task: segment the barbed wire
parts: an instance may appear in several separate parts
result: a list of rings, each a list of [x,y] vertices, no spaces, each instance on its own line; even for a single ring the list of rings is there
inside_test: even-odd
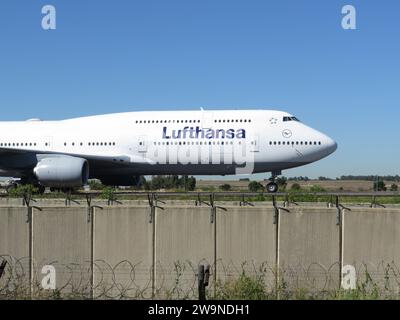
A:
[[[29,257],[17,258],[7,255],[0,255],[0,261],[5,267],[0,279],[0,299],[167,299],[198,299],[197,273],[199,264],[210,265],[211,269],[210,285],[208,291],[208,298],[228,299],[233,298],[246,299],[246,295],[239,292],[249,284],[262,290],[263,294],[255,297],[263,299],[300,299],[304,298],[321,299],[338,298],[343,292],[341,288],[340,263],[336,262],[328,266],[318,263],[290,265],[281,265],[278,269],[274,263],[268,262],[245,261],[239,264],[232,261],[217,260],[217,268],[205,258],[196,263],[187,260],[168,263],[157,262],[154,273],[153,266],[142,262],[134,263],[128,260],[123,260],[113,264],[103,260],[88,261],[67,264],[53,261],[46,264],[54,267],[56,271],[56,290],[45,290],[42,285],[43,275],[40,268],[45,264],[32,261]],[[389,262],[383,261],[377,264],[356,263],[355,267],[357,276],[357,287],[354,292],[365,297],[380,299],[400,299],[400,269],[394,261]]]

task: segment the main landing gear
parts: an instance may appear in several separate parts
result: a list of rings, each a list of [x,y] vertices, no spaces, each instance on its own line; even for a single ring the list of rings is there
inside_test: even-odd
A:
[[[274,193],[278,192],[279,188],[277,183],[275,181],[277,177],[278,176],[282,174],[282,172],[280,171],[275,171],[277,172],[272,172],[272,175],[270,179],[269,179],[271,182],[267,184],[266,188],[269,194],[270,193]]]

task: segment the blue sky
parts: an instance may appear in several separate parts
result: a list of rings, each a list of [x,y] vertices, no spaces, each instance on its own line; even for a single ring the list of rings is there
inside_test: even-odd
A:
[[[301,0],[260,1],[210,0],[193,1],[187,0],[103,1],[51,0],[43,1],[1,0],[0,5],[0,96],[1,120],[23,120],[34,117],[46,119],[61,119],[86,115],[139,110],[157,110],[210,108],[273,108],[291,112],[308,124],[332,136],[339,144],[339,150],[329,158],[308,166],[284,172],[287,176],[299,175],[336,177],[345,174],[398,174],[400,151],[399,134],[400,100],[400,2],[396,0],[335,1]],[[41,28],[41,8],[46,4],[55,5],[57,12],[57,30],[45,31]],[[357,11],[357,30],[345,30],[341,29],[342,7],[347,4],[354,5]]]

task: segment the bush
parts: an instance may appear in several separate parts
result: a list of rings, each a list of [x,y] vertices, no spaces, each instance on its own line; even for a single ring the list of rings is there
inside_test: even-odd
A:
[[[287,185],[287,181],[288,181],[286,177],[280,177],[276,179],[276,182],[280,190],[283,191],[286,189]]]
[[[247,275],[243,272],[239,279],[233,280],[228,281],[224,283],[219,282],[217,285],[216,296],[217,300],[266,300],[268,297],[265,287],[263,276],[257,276],[251,277]]]
[[[102,190],[106,187],[98,180],[90,180],[89,183],[90,189],[93,190]]]
[[[386,191],[387,189],[385,184],[383,180],[378,180],[380,181],[375,181],[373,187],[374,191]]]
[[[224,185],[219,186],[219,189],[223,191],[230,191],[232,189],[231,185],[227,184],[222,184]]]
[[[294,191],[300,191],[301,189],[301,188],[300,184],[296,183],[295,183],[291,186],[291,190]]]
[[[9,196],[14,197],[21,197],[29,195],[37,194],[38,192],[38,188],[34,187],[33,185],[27,184],[25,185],[18,185],[13,188],[9,189]]]
[[[255,181],[253,181],[249,184],[248,188],[250,192],[263,192],[265,190],[264,186],[260,183]]]
[[[101,198],[104,199],[111,201],[115,200],[115,188],[111,187],[105,187],[102,192]]]
[[[317,185],[314,185],[310,188],[310,192],[317,193],[322,193],[327,191],[322,187]]]
[[[390,190],[390,191],[394,192],[398,191],[398,185],[394,184],[392,184]]]
[[[182,189],[186,191],[194,191],[196,187],[196,179],[193,177],[172,175],[164,176],[158,175],[160,176],[153,176],[151,182],[144,182],[143,186],[145,190],[154,190],[167,189],[171,190],[172,189]]]

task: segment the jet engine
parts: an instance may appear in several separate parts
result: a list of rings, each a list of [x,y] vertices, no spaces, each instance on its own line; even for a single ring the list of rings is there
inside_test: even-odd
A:
[[[33,170],[35,176],[41,185],[45,187],[62,188],[67,188],[80,187],[88,184],[89,174],[89,164],[86,159],[63,155],[61,156],[51,156],[42,158]]]

